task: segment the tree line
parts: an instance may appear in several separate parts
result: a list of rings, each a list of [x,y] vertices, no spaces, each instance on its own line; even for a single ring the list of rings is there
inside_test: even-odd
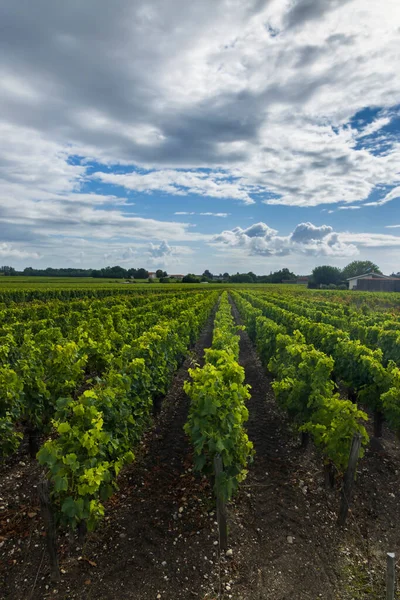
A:
[[[13,276],[17,275],[28,276],[51,277],[84,277],[126,279],[130,278],[141,279],[147,279],[149,275],[148,269],[142,268],[137,269],[135,268],[126,269],[120,266],[110,266],[100,269],[61,268],[55,268],[35,269],[31,267],[27,267],[22,271],[18,271],[12,267],[8,266],[1,266],[0,272],[7,276]],[[160,272],[164,275],[164,270]]]
[[[154,281],[149,276],[149,271],[144,268],[132,268],[127,269],[118,265],[97,269],[63,268],[55,268],[35,269],[29,266],[21,272],[10,266],[0,266],[0,274],[7,276],[14,276],[18,275],[48,277],[86,277],[112,279],[143,280]],[[308,278],[308,287],[320,287],[343,288],[347,287],[347,279],[370,272],[381,273],[379,267],[371,261],[353,261],[342,269],[328,265],[319,266],[313,269],[312,273]],[[259,283],[297,283],[298,276],[287,268],[283,268],[267,275],[257,275],[253,272],[231,274],[227,272],[216,275],[207,269],[200,275],[189,273],[182,278],[182,283],[203,283],[207,282],[236,283],[252,284]],[[159,269],[154,273],[161,283],[169,283],[171,279],[165,270]]]

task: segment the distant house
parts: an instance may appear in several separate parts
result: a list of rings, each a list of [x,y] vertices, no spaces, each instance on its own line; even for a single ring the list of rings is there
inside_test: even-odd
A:
[[[369,280],[385,280],[390,279],[389,277],[384,275],[373,272],[363,274],[346,279],[349,283],[349,288],[350,290],[355,289],[359,289],[359,282],[364,279]]]
[[[297,278],[296,283],[299,284],[304,285],[308,285],[309,282],[311,277],[310,275],[298,275]]]
[[[156,272],[148,272],[149,278],[152,279],[156,279]]]
[[[173,279],[179,280],[179,281],[183,279],[184,275],[182,274],[171,274],[167,276]]]

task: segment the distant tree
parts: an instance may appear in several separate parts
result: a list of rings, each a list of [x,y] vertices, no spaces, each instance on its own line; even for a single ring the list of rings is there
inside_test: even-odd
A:
[[[230,277],[230,281],[233,283],[254,283],[254,281],[252,275],[248,273],[238,273]]]
[[[10,266],[3,266],[1,267],[0,268],[0,272],[4,273],[5,276],[12,276],[16,275],[16,269]]]
[[[159,268],[156,272],[156,277],[160,279],[160,278],[164,278],[167,277],[167,272],[160,269]]]
[[[93,277],[93,269],[67,268],[51,268],[49,267],[45,269],[33,269],[32,267],[28,267],[23,270],[22,274],[26,276],[54,277]]]
[[[208,279],[213,279],[213,275],[207,268],[202,275],[204,277]]]
[[[345,279],[362,275],[366,273],[373,272],[381,274],[381,272],[378,266],[374,263],[370,261],[353,261],[345,267],[342,271],[342,278]]]
[[[127,277],[127,270],[124,268],[118,265],[111,267],[105,267],[107,268],[101,270],[103,274],[102,273],[102,277],[108,278],[115,278],[122,279]]]
[[[229,274],[230,273],[227,272],[223,273],[223,277],[224,279],[228,279],[229,278]]]
[[[271,283],[280,283],[283,281],[289,280],[288,281],[296,279],[296,275],[287,268],[284,268],[271,274],[270,277]]]
[[[162,276],[161,278],[160,276],[160,280],[159,278],[160,283],[170,283],[171,281],[169,277],[167,276]]]
[[[200,283],[200,279],[193,274],[186,274],[182,279],[182,283]]]
[[[146,269],[142,268],[140,268],[136,271],[135,278],[138,279],[146,279],[149,277],[149,273]]]
[[[99,270],[92,270],[92,277],[97,278],[123,279],[128,279],[129,275],[128,271],[124,268],[117,265],[117,266],[103,268]]]
[[[339,268],[327,265],[315,267],[312,273],[314,282],[318,285],[328,285],[332,283],[336,284],[340,282],[342,278],[342,274]]]

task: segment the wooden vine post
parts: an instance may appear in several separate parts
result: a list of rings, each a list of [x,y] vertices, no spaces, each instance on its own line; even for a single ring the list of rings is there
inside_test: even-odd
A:
[[[395,559],[395,553],[387,553],[387,561],[386,584],[386,600],[395,600],[396,575],[395,570],[396,566]]]
[[[382,437],[383,421],[384,419],[382,411],[376,410],[374,412],[374,437],[378,438]]]
[[[221,496],[220,482],[223,472],[223,468],[221,456],[218,453],[214,458],[215,487],[216,499],[217,518],[219,534],[219,547],[221,551],[226,551],[228,547],[228,543],[227,520],[225,499]]]
[[[348,512],[352,494],[356,471],[361,445],[362,437],[360,433],[355,433],[352,440],[347,470],[344,477],[341,494],[341,501],[338,518],[338,523],[341,527],[345,524]]]
[[[50,485],[48,480],[41,480],[38,485],[38,492],[40,503],[40,509],[45,528],[46,536],[46,543],[49,557],[51,572],[51,579],[54,581],[60,581],[60,574],[57,547],[57,541],[56,528],[53,511],[50,499]]]

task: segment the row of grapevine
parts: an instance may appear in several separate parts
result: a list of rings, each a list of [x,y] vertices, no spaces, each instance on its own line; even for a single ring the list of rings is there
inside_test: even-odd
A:
[[[116,479],[122,466],[134,459],[133,451],[149,422],[152,410],[152,401],[157,397],[166,393],[173,374],[189,347],[198,336],[215,303],[217,293],[192,297],[191,307],[181,305],[174,318],[162,321],[125,345],[121,352],[109,358],[108,368],[92,387],[77,396],[61,397],[56,403],[56,411],[52,422],[53,434],[45,443],[38,453],[39,462],[45,467],[52,485],[52,499],[59,522],[72,528],[84,524],[91,531],[104,514],[104,501],[111,496],[116,487]]]
[[[88,287],[58,287],[53,286],[46,288],[30,287],[32,288],[12,288],[0,289],[0,304],[7,306],[17,303],[29,303],[35,301],[48,301],[54,299],[65,301],[76,299],[91,298],[105,298],[111,296],[124,296],[131,293],[135,295],[142,294],[146,295],[150,293],[155,293],[159,292],[159,288],[148,287],[139,289],[134,285],[116,286],[118,285],[109,284],[102,287],[98,286]],[[162,293],[169,293],[175,291],[175,288],[166,288]]]
[[[113,296],[113,295],[102,298],[84,298],[69,300],[60,300],[36,301],[5,306],[0,311],[0,325],[3,327],[14,323],[49,319],[66,318],[72,313],[83,313],[97,312],[101,309],[105,311],[118,306],[127,310],[141,306],[159,299],[172,298],[178,294],[181,298],[186,292],[182,290],[176,291],[167,296],[161,293],[151,293],[129,294]]]
[[[313,309],[317,321],[321,317],[331,316],[333,320],[336,318],[341,319],[330,324],[339,325],[347,323],[346,319],[350,321],[357,319],[365,326],[378,325],[382,325],[386,328],[399,328],[400,323],[400,319],[399,315],[393,312],[373,311],[366,312],[359,310],[354,306],[325,300],[317,299],[313,296],[305,295],[301,297],[296,297],[291,294],[278,294],[273,292],[268,294],[268,298],[281,302],[283,308],[285,302],[296,305],[298,308]]]
[[[361,433],[364,446],[369,439],[363,423],[368,416],[348,400],[342,400],[334,390],[334,384],[331,377],[334,366],[333,359],[305,342],[304,336],[298,331],[288,336],[285,328],[273,320],[264,316],[261,309],[255,307],[238,293],[233,293],[234,299],[245,322],[249,335],[254,342],[264,366],[271,372],[275,379],[272,385],[278,404],[286,411],[292,423],[299,432],[310,434],[315,444],[321,451],[327,464],[333,464],[338,470],[343,472],[347,466],[351,443],[354,433]]]
[[[278,289],[285,294],[289,294],[296,299],[304,297],[310,298],[315,302],[330,302],[336,306],[341,305],[345,307],[353,308],[368,312],[373,311],[379,312],[382,311],[398,311],[400,307],[400,299],[398,294],[389,292],[375,292],[332,290],[322,290],[314,289],[310,290],[304,287],[289,285],[276,285],[272,286],[265,286],[274,291]]]
[[[132,342],[160,320],[174,319],[205,296],[200,293],[166,296],[170,301],[149,296],[135,308],[131,308],[131,297],[120,297],[118,302],[108,307],[96,301],[94,306],[82,312],[72,310],[60,317],[60,327],[52,318],[12,323],[3,327],[0,337],[0,397],[5,398],[0,407],[0,455],[9,454],[17,448],[22,437],[21,426],[15,427],[17,423],[25,427],[29,433],[31,455],[35,455],[38,449],[38,437],[48,431],[58,397],[76,395],[81,387],[90,387],[97,378],[101,376],[112,360],[122,357],[128,352]]]
[[[216,492],[225,501],[229,500],[247,474],[247,465],[253,455],[253,444],[249,441],[244,425],[248,418],[246,402],[250,396],[248,385],[244,384],[244,369],[238,364],[239,352],[239,339],[226,292],[222,296],[215,319],[212,346],[205,351],[205,367],[188,370],[192,380],[185,382],[185,389],[191,400],[188,419],[184,429],[191,439],[194,450],[194,466],[197,471],[208,474],[214,474],[214,459],[217,454],[221,457],[223,468],[221,475],[215,480]]]
[[[358,340],[351,340],[348,334],[330,325],[318,322],[277,306],[277,304],[250,292],[241,292],[240,295],[244,297],[254,306],[260,309],[263,315],[278,323],[288,333],[298,330],[303,334],[307,342],[334,359],[333,376],[334,381],[340,382],[356,394],[359,401],[374,411],[376,416],[376,430],[375,435],[380,435],[381,416],[383,413],[392,428],[400,432],[400,421],[399,370],[394,363],[390,361],[386,368],[383,363],[383,355],[380,349],[372,350],[364,345]]]
[[[381,313],[376,313],[367,317],[356,311],[349,311],[339,307],[332,307],[330,303],[325,306],[320,306],[316,309],[314,303],[304,299],[300,300],[285,296],[269,295],[264,297],[280,307],[315,321],[331,325],[348,333],[351,339],[360,341],[371,349],[382,349],[384,365],[387,365],[391,359],[400,366],[400,322],[397,318]]]

